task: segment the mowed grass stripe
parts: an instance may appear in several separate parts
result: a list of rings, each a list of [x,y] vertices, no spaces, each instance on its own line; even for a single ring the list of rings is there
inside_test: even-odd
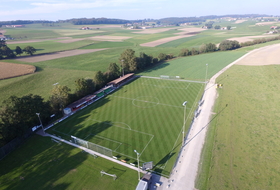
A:
[[[187,113],[189,115],[190,108],[196,105],[197,98],[201,91],[203,84],[182,82],[165,80],[161,80],[140,78],[122,87],[112,94],[93,104],[67,119],[53,128],[54,130],[50,129],[51,133],[63,132],[69,138],[71,134],[80,138],[84,138],[92,134],[91,138],[95,141],[94,136],[104,139],[99,141],[101,145],[105,145],[112,149],[117,149],[117,153],[123,157],[132,158],[136,159],[134,149],[141,153],[141,159],[143,162],[152,161],[159,167],[167,167],[163,172],[170,172],[174,162],[180,146],[176,146],[182,142],[175,142],[181,133],[183,122],[184,107],[181,105],[184,101],[188,100]],[[172,160],[168,161],[171,153]],[[114,141],[122,143],[120,146]],[[172,150],[174,146],[176,149]]]

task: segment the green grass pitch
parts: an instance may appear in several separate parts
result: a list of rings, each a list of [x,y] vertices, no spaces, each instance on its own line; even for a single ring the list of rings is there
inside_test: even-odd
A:
[[[134,163],[136,156],[134,150],[139,151],[141,163],[151,161],[156,165],[156,171],[168,174],[171,170],[181,145],[184,107],[182,105],[183,101],[188,101],[186,108],[188,118],[186,128],[188,129],[194,111],[203,91],[204,84],[200,83],[191,83],[167,80],[160,79],[140,78],[124,86],[114,93],[111,94],[72,116],[68,119],[50,129],[48,132],[56,134],[69,140],[71,135],[104,146],[113,150],[113,154]]]
[[[32,189],[49,190],[49,189],[56,190],[66,189],[87,190],[97,189],[100,190],[129,190],[133,189],[137,186],[138,180],[137,171],[128,169],[128,168],[106,160],[100,157],[96,158],[84,152],[79,149],[64,143],[58,144],[50,139],[52,138],[34,135],[25,142],[22,146],[11,153],[0,162],[0,190],[28,190]],[[102,176],[99,174],[102,170],[108,173],[117,175],[117,179],[114,181],[112,177],[106,175]]]

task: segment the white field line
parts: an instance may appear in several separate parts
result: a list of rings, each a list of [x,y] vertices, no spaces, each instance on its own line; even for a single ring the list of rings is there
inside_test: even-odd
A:
[[[124,97],[111,95],[109,96],[116,97],[124,99],[128,99],[129,100],[142,102],[149,103],[153,103],[159,105],[167,106],[179,108],[183,108],[180,106],[171,105],[167,104],[164,104],[156,102],[152,102],[148,101],[140,100],[132,98],[130,98]]]
[[[183,122],[186,123],[186,122],[189,118],[192,112],[193,114],[195,107],[197,104],[196,102],[199,102],[197,101],[198,97],[199,93],[198,92],[196,99],[193,104],[189,113],[185,121]],[[182,128],[179,133],[177,138],[169,155],[169,157],[166,163],[165,164],[163,169],[164,169],[169,161],[170,156],[176,145],[179,138],[182,133],[182,129],[184,128]],[[201,91],[202,87],[201,88],[199,92]],[[185,137],[184,138],[185,140]]]
[[[91,136],[89,135],[94,136],[95,136],[101,139],[104,139],[108,141],[114,142],[119,144],[123,144],[121,142],[117,141],[104,137],[94,134],[91,133],[87,136]],[[83,140],[85,140],[84,138]],[[89,142],[90,142],[90,141],[89,140]]]
[[[118,147],[114,150],[112,151],[116,151],[118,148],[119,150],[119,148],[122,144],[121,142]]]
[[[186,90],[189,88],[190,84],[190,82],[186,88]]]
[[[151,138],[142,151],[139,156],[143,155],[142,154],[150,143],[154,137],[154,134]]]
[[[163,80],[171,80],[183,82],[198,83],[202,83],[203,84],[206,82],[198,81],[190,80],[176,79],[166,79],[158,77],[143,76],[142,75],[139,77],[146,78],[156,79]]]
[[[142,85],[151,86],[160,88],[173,89],[177,89],[184,90],[187,88],[181,88],[169,86],[158,85],[148,84],[142,83]]]

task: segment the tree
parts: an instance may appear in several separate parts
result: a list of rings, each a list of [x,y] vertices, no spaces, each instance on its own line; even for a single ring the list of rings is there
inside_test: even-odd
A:
[[[27,54],[31,55],[32,56],[36,51],[36,49],[35,48],[31,46],[28,46],[24,48],[23,51],[24,52]]]
[[[227,30],[231,30],[231,26],[227,26]]]
[[[97,89],[99,89],[103,87],[106,83],[106,79],[104,74],[100,71],[99,71],[95,74],[94,78],[95,79],[93,79]]]
[[[213,27],[213,23],[209,22],[204,25],[209,29],[211,29]]]
[[[50,103],[52,110],[55,113],[59,113],[59,111],[62,111],[64,107],[68,104],[69,104],[70,100],[70,93],[71,89],[66,86],[56,85],[52,90],[51,92]]]
[[[0,40],[0,49],[2,46],[6,46],[6,41],[1,39]]]
[[[199,51],[194,48],[192,48],[191,53],[191,55],[195,55],[199,54]]]
[[[187,48],[184,48],[183,50],[182,48],[179,54],[179,56],[188,56],[190,52]]]
[[[109,76],[108,75],[108,80],[113,80],[117,78],[121,75],[120,68],[116,63],[110,63],[108,68],[107,71],[107,72]]]
[[[222,27],[220,25],[216,25],[214,28],[214,29],[218,30]]]
[[[45,102],[41,96],[29,94],[20,98],[15,96],[10,96],[7,100],[3,101],[0,111],[0,134],[5,142],[8,142],[14,138],[23,136],[27,131],[28,129],[40,124],[36,113],[40,113],[40,117],[43,123],[47,121],[49,117],[50,113],[50,109],[49,102]]]
[[[160,53],[158,56],[159,61],[162,61],[167,59],[167,55],[164,53]]]
[[[136,71],[137,67],[137,59],[135,55],[135,51],[131,49],[126,49],[121,55],[119,59],[119,60],[121,64],[123,70],[124,68],[124,73],[132,72]]]
[[[78,78],[80,79],[75,80],[76,87],[76,91],[75,93],[78,99],[87,95],[94,92],[94,84],[92,80],[90,79]]]
[[[209,43],[207,44],[206,45],[206,52],[213,52],[217,50],[217,48],[215,44]]]
[[[240,45],[238,41],[234,40],[235,41],[229,40],[226,40],[222,41],[219,45],[219,49],[222,51],[231,50],[235,49],[240,48]]]
[[[1,52],[3,56],[5,56],[7,58],[12,58],[16,57],[16,56],[12,50],[7,46],[2,46],[1,48],[2,52]]]
[[[207,51],[206,50],[206,46],[207,45],[203,44],[199,47],[199,52],[202,53],[206,53]]]
[[[16,51],[16,55],[21,55],[23,53],[22,49],[18,46],[16,46],[15,53]]]

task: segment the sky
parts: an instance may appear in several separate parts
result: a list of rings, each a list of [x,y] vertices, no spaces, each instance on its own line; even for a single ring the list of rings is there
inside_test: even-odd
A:
[[[109,18],[114,18],[131,20],[140,19],[157,19],[171,17],[187,17],[213,15],[240,14],[257,14],[280,15],[279,10],[279,0],[236,0],[232,1],[222,0],[0,0],[0,21],[19,20],[50,20],[54,21],[75,18],[98,18],[102,17]]]

